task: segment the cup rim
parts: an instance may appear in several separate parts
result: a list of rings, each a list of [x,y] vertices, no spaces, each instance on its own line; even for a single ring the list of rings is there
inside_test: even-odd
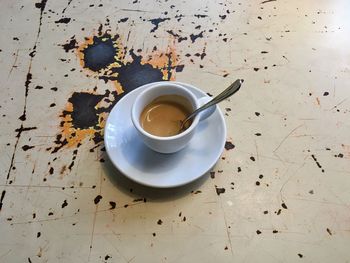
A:
[[[162,86],[170,86],[178,88],[184,91],[191,97],[195,104],[196,109],[199,106],[197,97],[190,91],[183,86],[176,83],[170,83],[164,82],[166,83],[159,83],[151,86],[147,88],[139,94],[138,95],[135,100],[132,106],[131,113],[132,121],[137,130],[149,138],[161,141],[168,141],[177,139],[182,137],[185,136],[193,131],[199,122],[199,115],[195,116],[189,128],[185,130],[185,131],[175,135],[171,136],[167,136],[165,137],[154,135],[144,130],[141,126],[139,122],[139,116],[136,116],[136,106],[139,101],[143,95],[153,89],[158,88]]]

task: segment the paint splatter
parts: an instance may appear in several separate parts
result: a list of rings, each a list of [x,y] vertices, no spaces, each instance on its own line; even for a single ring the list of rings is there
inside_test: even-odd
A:
[[[94,203],[97,205],[100,201],[102,198],[102,196],[101,195],[97,195],[94,200]]]
[[[217,195],[219,195],[225,193],[225,188],[220,188],[216,186],[215,187]]]
[[[177,65],[178,58],[174,48],[170,47],[164,52],[154,49],[151,54],[141,54],[137,53],[132,49],[129,50],[121,44],[121,38],[118,34],[112,35],[109,31],[103,32],[101,25],[98,30],[98,34],[84,39],[86,40],[80,46],[73,35],[67,44],[62,45],[63,49],[67,52],[76,48],[77,55],[83,68],[87,70],[87,74],[98,79],[102,80],[106,83],[111,83],[112,89],[108,89],[102,94],[96,93],[97,87],[92,91],[86,91],[74,92],[68,100],[65,109],[61,112],[60,132],[56,137],[54,142],[55,146],[51,152],[53,153],[57,152],[64,147],[78,147],[84,139],[88,138],[97,144],[103,141],[103,130],[108,114],[116,103],[127,93],[145,84],[157,81],[161,81],[174,80],[176,71],[183,70],[184,65]]]
[[[109,202],[109,203],[111,207],[110,206],[110,210],[112,210],[116,208],[116,202],[112,201]]]
[[[226,151],[227,150],[231,150],[235,148],[235,146],[232,142],[228,141],[226,141],[225,146]]]
[[[68,24],[71,20],[71,18],[62,18],[54,22],[57,24],[61,23],[66,24]]]
[[[151,30],[150,32],[154,32],[159,28],[159,24],[165,21],[170,20],[170,18],[154,18],[156,19],[151,19],[149,20],[154,26]]]

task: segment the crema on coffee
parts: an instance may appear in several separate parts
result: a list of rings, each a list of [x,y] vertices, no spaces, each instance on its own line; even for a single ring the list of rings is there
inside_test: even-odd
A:
[[[164,137],[173,136],[180,133],[181,126],[182,122],[193,110],[191,104],[185,97],[177,95],[164,95],[158,97],[146,106],[143,110],[140,116],[140,123],[143,129],[149,133],[158,136]]]

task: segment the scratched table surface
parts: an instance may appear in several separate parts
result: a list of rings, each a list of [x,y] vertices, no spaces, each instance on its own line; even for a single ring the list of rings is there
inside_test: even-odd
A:
[[[1,2],[0,31],[0,117],[1,123],[0,146],[0,262],[280,262],[350,262],[350,51],[350,4],[348,0],[320,1],[254,0],[244,1],[142,1],[74,0],[10,1]],[[154,189],[138,185],[120,174],[109,161],[103,142],[104,125],[111,109],[128,92],[148,82],[174,80],[191,84],[210,94],[215,94],[238,78],[246,80],[240,92],[220,105],[227,124],[227,141],[222,155],[213,170],[196,181],[180,188]]]

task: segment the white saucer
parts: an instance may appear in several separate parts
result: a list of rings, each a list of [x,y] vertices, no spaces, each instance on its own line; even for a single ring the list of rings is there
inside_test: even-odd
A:
[[[226,138],[226,127],[223,115],[219,108],[208,118],[200,123],[197,127],[196,133],[188,145],[182,150],[173,154],[160,154],[148,148],[141,140],[131,121],[131,107],[137,95],[151,84],[147,84],[132,91],[123,97],[114,107],[108,117],[104,133],[104,140],[107,152],[112,162],[117,168],[121,172],[127,177],[139,183],[147,186],[163,188],[180,186],[191,182],[199,178],[211,169],[219,159],[224,147]],[[199,98],[207,95],[202,91],[188,84],[178,82],[174,82],[187,88],[195,94]]]

